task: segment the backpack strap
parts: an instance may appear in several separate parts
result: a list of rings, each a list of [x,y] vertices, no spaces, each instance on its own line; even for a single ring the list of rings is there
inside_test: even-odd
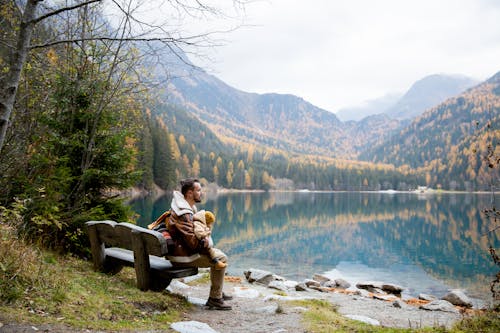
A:
[[[171,210],[167,210],[169,211],[166,211],[152,223],[148,225],[148,229],[151,230],[153,229],[162,223],[162,222],[166,224],[164,225],[168,225],[165,223],[168,218],[169,218],[171,214]]]

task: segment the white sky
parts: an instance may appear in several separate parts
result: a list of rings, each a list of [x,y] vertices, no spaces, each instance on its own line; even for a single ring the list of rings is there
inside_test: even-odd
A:
[[[211,60],[207,70],[233,87],[249,92],[266,93],[274,92],[298,95],[316,106],[335,112],[342,107],[358,105],[366,100],[380,97],[391,92],[404,92],[416,81],[428,75],[437,73],[460,74],[483,80],[500,71],[500,0],[269,0],[258,0],[246,5],[244,16],[245,26],[222,36],[227,43],[209,52]],[[207,65],[198,59],[190,59],[198,64]],[[231,0],[217,0],[226,6]]]

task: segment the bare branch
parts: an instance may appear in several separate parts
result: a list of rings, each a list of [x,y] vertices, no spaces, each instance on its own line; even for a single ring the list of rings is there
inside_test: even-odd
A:
[[[58,45],[63,44],[75,43],[89,41],[100,41],[104,42],[107,41],[130,42],[155,42],[172,43],[188,45],[196,45],[196,40],[202,36],[192,36],[194,37],[179,39],[169,37],[161,38],[163,37],[153,38],[139,38],[131,37],[127,38],[117,37],[98,37],[80,38],[60,40],[55,41],[43,44],[38,44],[30,46],[30,49],[36,49]],[[194,41],[188,41],[192,39]]]
[[[85,2],[77,4],[73,6],[63,7],[36,18],[35,18],[27,23],[32,24],[36,24],[41,21],[55,15],[57,15],[63,12],[69,11],[86,6],[90,4],[103,1],[104,0],[90,0]]]

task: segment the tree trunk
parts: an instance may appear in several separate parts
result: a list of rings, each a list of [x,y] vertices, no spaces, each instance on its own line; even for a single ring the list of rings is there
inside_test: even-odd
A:
[[[36,10],[40,0],[28,0],[26,3],[15,48],[12,52],[8,65],[8,72],[5,77],[4,81],[0,82],[0,151],[2,150],[10,118],[14,105],[22,70],[26,60],[34,27],[34,21]]]

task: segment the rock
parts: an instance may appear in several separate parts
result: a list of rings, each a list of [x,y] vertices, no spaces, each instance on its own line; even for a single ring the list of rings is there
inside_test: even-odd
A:
[[[248,298],[256,298],[260,296],[260,295],[259,291],[256,290],[251,288],[241,287],[234,287],[233,290],[234,290],[233,294],[235,297]]]
[[[347,289],[351,287],[351,284],[347,281],[341,278],[337,278],[336,280],[335,278],[335,282],[338,288],[345,289]]]
[[[276,289],[282,291],[287,291],[288,289],[284,282],[282,281],[277,281],[276,280],[269,282],[268,287],[269,288]]]
[[[331,281],[331,279],[325,276],[318,274],[314,274],[313,276],[313,280],[317,281],[318,282],[322,285],[326,282]]]
[[[374,294],[373,297],[375,299],[387,301],[395,301],[396,299],[396,297],[392,295],[382,294]]]
[[[323,287],[330,288],[336,288],[337,286],[336,282],[331,280],[327,281],[323,283],[322,284]]]
[[[345,317],[350,318],[350,319],[359,321],[376,326],[380,326],[380,322],[376,320],[365,316],[359,315],[345,315]]]
[[[286,280],[283,282],[286,287],[290,289],[295,289],[298,284],[298,282],[296,281],[290,280]]]
[[[403,287],[395,284],[387,283],[385,283],[383,284],[381,289],[389,293],[397,295],[400,295],[401,293],[404,289]]]
[[[391,304],[396,308],[407,308],[407,304],[403,301],[399,299],[397,299]]]
[[[307,291],[307,287],[305,283],[304,282],[300,282],[302,283],[298,283],[295,287],[295,290],[298,291]]]
[[[379,293],[382,289],[382,283],[377,281],[366,281],[364,282],[360,282],[356,284],[356,287],[360,289],[364,289],[369,291],[371,292],[375,292]]]
[[[435,296],[426,294],[419,294],[418,297],[418,299],[426,301],[433,301],[437,299]]]
[[[459,312],[454,306],[454,305],[449,302],[445,300],[434,300],[427,304],[423,305],[422,305],[418,308],[431,311],[442,311],[446,312],[459,313]]]
[[[458,290],[452,290],[444,296],[441,299],[449,302],[454,305],[459,306],[463,306],[469,308],[473,306],[472,302],[462,291]]]
[[[190,286],[184,283],[177,280],[178,279],[173,279],[169,285],[166,289],[171,292],[178,290],[185,290],[190,288]]]
[[[360,296],[368,298],[370,297],[370,293],[366,290],[362,289],[359,289],[355,291],[354,294]]]
[[[312,286],[316,287],[320,287],[321,285],[318,281],[309,279],[306,279],[305,281],[304,279],[304,283],[307,287],[311,288]]]
[[[248,282],[252,283],[256,282],[257,283],[262,284],[267,286],[271,281],[275,280],[274,277],[273,273],[266,271],[252,268],[249,270],[244,272],[244,274]]]
[[[178,322],[172,323],[170,327],[174,330],[181,333],[218,333],[218,332],[214,330],[208,325],[204,323],[196,321],[187,321],[183,322]]]
[[[206,299],[202,299],[197,297],[187,296],[186,300],[190,303],[194,305],[200,306],[204,306],[207,300]]]

